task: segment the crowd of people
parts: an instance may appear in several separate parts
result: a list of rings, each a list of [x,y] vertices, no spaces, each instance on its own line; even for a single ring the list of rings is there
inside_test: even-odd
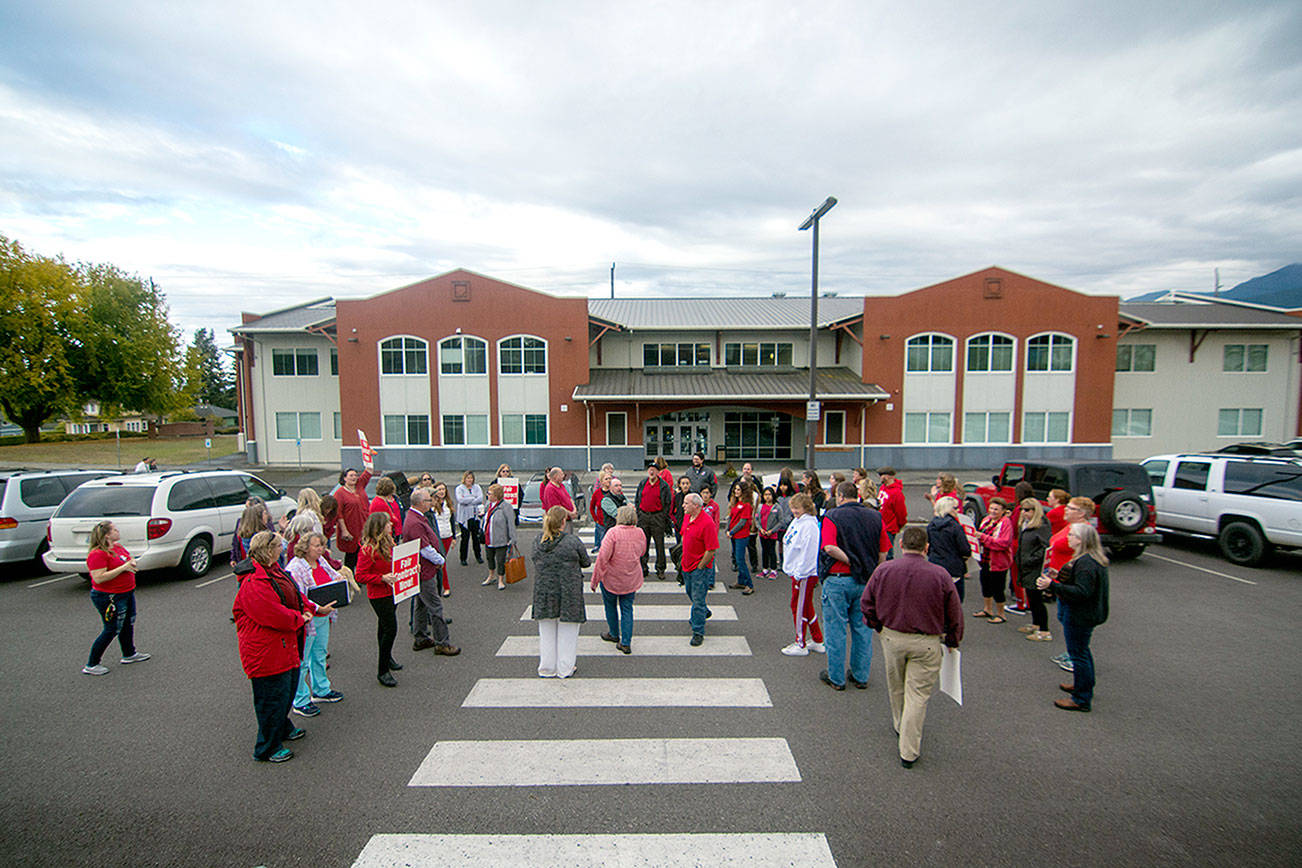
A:
[[[735,578],[727,585],[748,597],[756,592],[756,579],[789,578],[793,641],[780,649],[786,656],[826,655],[819,679],[835,691],[867,688],[873,652],[871,630],[879,633],[901,763],[910,768],[919,756],[926,702],[937,685],[945,648],[957,649],[964,633],[960,606],[974,559],[983,605],[970,614],[990,625],[1005,624],[1007,613],[1028,614],[1027,641],[1051,642],[1047,603],[1055,600],[1066,651],[1053,659],[1074,677],[1054,705],[1067,711],[1090,711],[1095,686],[1090,634],[1108,615],[1108,562],[1093,524],[1094,502],[1058,489],[1049,493],[1047,511],[1026,483],[1019,484],[1012,503],[994,497],[978,526],[962,513],[962,495],[952,474],[940,473],[927,495],[932,515],[926,524],[910,524],[903,487],[892,467],[833,474],[826,490],[816,471],[785,468],[766,486],[746,462],[718,502],[719,479],[699,452],[677,479],[662,458],[648,466],[631,493],[609,463],[601,468],[587,501],[595,542],[590,551],[572,528],[577,512],[560,467],[546,472],[539,494],[544,510],[542,529],[531,550],[532,612],[539,635],[539,677],[569,678],[576,672],[578,636],[586,617],[582,572],[591,564],[590,588],[601,592],[607,628],[600,636],[623,654],[633,654],[635,599],[647,580],[668,581],[670,562],[689,602],[690,645],[705,643],[709,592],[719,580],[716,556],[723,533]],[[392,477],[379,477],[368,499],[371,472],[345,468],[329,495],[303,488],[293,514],[274,522],[264,501],[250,497],[231,539],[231,561],[239,583],[232,611],[243,669],[251,681],[258,728],[253,757],[275,763],[293,758],[288,743],[304,735],[290,716],[312,717],[344,697],[327,676],[330,632],[338,617],[334,604],[313,593],[324,584],[362,589],[376,617],[376,678],[383,687],[396,687],[398,618],[393,551],[399,542],[417,541],[420,586],[409,611],[413,650],[456,656],[442,602],[452,591],[447,566],[459,535],[461,564],[488,562],[482,585],[506,589],[508,559],[517,555],[517,516],[502,483],[514,477],[504,464],[485,492],[468,470],[452,491],[427,472],[410,481],[401,500]],[[93,530],[86,564],[101,625],[83,673],[108,674],[101,657],[116,636],[124,665],[150,659],[134,646],[135,564],[111,520]]]

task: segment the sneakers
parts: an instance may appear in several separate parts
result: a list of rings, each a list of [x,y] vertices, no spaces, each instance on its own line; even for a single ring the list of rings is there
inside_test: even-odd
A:
[[[313,694],[312,698],[317,702],[321,702],[332,703],[341,701],[344,697],[342,693],[336,690],[332,690],[324,695],[317,695]]]
[[[286,762],[294,757],[294,753],[289,749],[283,747],[261,761],[276,763]]]
[[[866,689],[869,684],[865,681],[861,682],[856,679],[850,674],[847,671],[847,682],[853,685],[856,689]]]
[[[1051,658],[1063,671],[1070,672],[1074,672],[1074,666],[1070,659],[1069,655],[1065,652],[1063,653],[1052,658]]]
[[[819,679],[828,686],[837,691],[844,691],[846,687],[845,683],[839,684],[832,681],[827,670],[823,670],[820,672]]]
[[[1010,605],[1005,607],[1005,612],[1020,616],[1025,616],[1029,614],[1029,608]]]
[[[303,738],[308,732],[303,728],[299,727],[294,729],[284,737],[284,741],[294,741]]]
[[[461,653],[461,649],[459,647],[449,644],[435,645],[434,652],[436,655],[447,656],[455,656]]]
[[[618,644],[618,639],[609,632],[603,632],[600,636],[601,640],[604,641]]]
[[[99,676],[107,675],[109,673],[109,669],[105,666],[101,664],[83,666],[81,672],[88,675]]]
[[[818,653],[826,653],[825,643],[812,641],[807,643],[807,648],[812,651]]]
[[[292,711],[297,714],[304,717],[315,717],[321,713],[319,708],[314,704],[310,702],[303,706],[293,706]]]
[[[125,664],[130,664],[138,662],[142,662],[151,659],[151,654],[137,651],[129,656],[121,658],[120,663]]]
[[[694,647],[702,645],[704,639],[703,634],[695,633],[692,636],[689,644]]]
[[[781,653],[787,656],[806,656],[810,653],[808,648],[798,643],[794,642],[789,645],[782,648]]]

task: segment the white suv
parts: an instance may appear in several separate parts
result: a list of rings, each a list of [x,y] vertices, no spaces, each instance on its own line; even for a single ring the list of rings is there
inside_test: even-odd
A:
[[[49,525],[49,549],[42,557],[51,571],[85,573],[90,534],[97,522],[110,518],[121,532],[121,544],[134,556],[141,570],[177,567],[190,578],[204,575],[211,565],[213,554],[229,551],[233,533],[249,497],[256,496],[265,500],[274,521],[296,507],[293,499],[254,476],[236,470],[178,471],[129,475],[89,481],[70,493],[51,517]]]
[[[1186,454],[1153,456],[1141,463],[1151,478],[1160,528],[1215,537],[1226,559],[1247,567],[1258,564],[1274,547],[1302,547],[1302,459],[1219,454]]]

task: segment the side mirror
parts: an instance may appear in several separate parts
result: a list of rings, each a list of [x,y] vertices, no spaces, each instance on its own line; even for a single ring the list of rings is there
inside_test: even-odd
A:
[[[1001,477],[998,475],[994,475],[991,479],[993,484],[996,486],[1000,486]]]
[[[287,496],[285,489],[281,488],[277,488],[276,490],[278,497],[282,497],[282,498]]]

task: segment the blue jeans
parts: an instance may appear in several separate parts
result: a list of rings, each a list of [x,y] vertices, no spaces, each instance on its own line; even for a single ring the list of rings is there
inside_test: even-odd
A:
[[[706,618],[710,612],[706,603],[707,594],[715,580],[715,570],[712,562],[710,566],[686,572],[684,576],[685,590],[692,603],[689,622],[693,634],[704,634]]]
[[[743,537],[731,540],[733,556],[735,560],[738,573],[738,583],[744,587],[753,587],[753,582],[747,559],[747,553],[749,538]]]
[[[292,704],[301,707],[310,704],[313,695],[324,696],[332,690],[326,671],[326,657],[328,650],[330,627],[330,617],[314,617],[312,622],[316,634],[305,636],[305,640],[296,693]]]
[[[91,588],[90,594],[91,602],[99,613],[102,626],[101,632],[92,643],[87,665],[92,666],[100,664],[103,654],[116,635],[118,639],[123,657],[128,657],[135,653],[134,638],[134,623],[136,615],[134,592],[111,594]],[[113,603],[114,611],[112,617],[105,618],[109,603]]]
[[[835,684],[845,684],[847,635],[847,624],[849,628],[850,653],[849,670],[855,680],[864,683],[868,681],[872,655],[871,632],[863,618],[860,601],[865,586],[844,574],[829,574],[822,584],[822,614],[829,679]]]
[[[594,542],[593,551],[599,551],[603,540],[608,530],[608,528],[598,523],[594,527]]]
[[[1073,701],[1086,708],[1090,707],[1095,683],[1094,664],[1089,644],[1093,629],[1093,625],[1083,625],[1066,616],[1062,621],[1067,652],[1073,664],[1074,688],[1071,695]]]
[[[611,593],[602,585],[601,590],[609,633],[616,638],[620,644],[626,647],[630,646],[633,630],[633,608],[635,593],[617,594]]]

